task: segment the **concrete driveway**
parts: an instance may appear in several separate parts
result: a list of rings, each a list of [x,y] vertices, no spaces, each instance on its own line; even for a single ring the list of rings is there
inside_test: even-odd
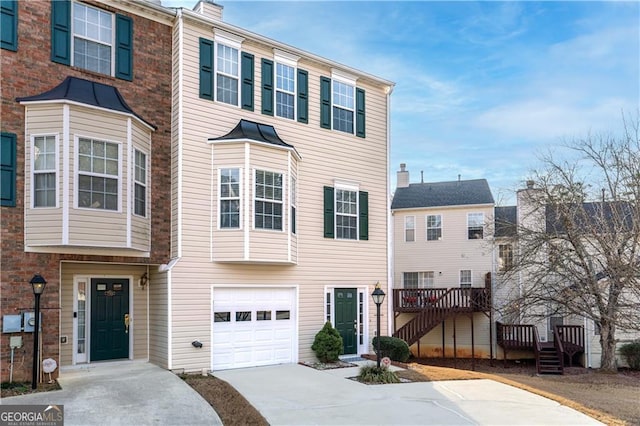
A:
[[[271,425],[353,425],[357,424],[398,425],[585,425],[603,424],[594,419],[551,400],[513,387],[489,380],[470,380],[392,384],[388,385],[367,385],[348,379],[358,374],[358,367],[319,371],[302,365],[289,364],[276,366],[223,371],[213,374],[230,383],[258,409]]]
[[[88,367],[75,370],[64,371],[59,379],[62,390],[4,398],[0,402],[4,405],[31,404],[64,405],[64,425],[222,425],[221,420],[212,407],[196,392],[176,375],[153,364],[136,362],[124,363],[92,364]]]

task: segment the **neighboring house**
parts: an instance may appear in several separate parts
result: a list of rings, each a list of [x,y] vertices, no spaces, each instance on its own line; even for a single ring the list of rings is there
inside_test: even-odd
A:
[[[2,26],[1,42],[2,120],[1,288],[3,324],[10,328],[1,335],[2,382],[12,373],[14,381],[30,378],[33,336],[23,315],[33,312],[34,298],[29,281],[38,272],[48,281],[42,297],[42,358],[53,358],[63,368],[92,361],[115,359],[148,360],[150,356],[149,335],[153,332],[150,291],[144,280],[170,255],[171,85],[171,58],[173,11],[142,1],[1,1]],[[22,346],[16,350],[15,365],[10,365],[10,337],[22,337]]]
[[[564,315],[548,306],[541,312],[534,306],[527,306],[519,309],[510,302],[518,298],[521,289],[526,289],[528,280],[525,272],[521,271],[514,277],[505,278],[504,272],[509,271],[518,252],[518,234],[521,229],[538,229],[549,235],[549,247],[554,247],[552,235],[562,231],[563,226],[558,219],[555,208],[547,206],[532,205],[530,201],[534,192],[539,190],[533,186],[533,182],[528,182],[526,188],[517,191],[517,206],[496,207],[495,218],[495,239],[496,261],[494,280],[494,303],[498,325],[498,341],[500,345],[502,324],[510,324],[514,326],[506,326],[506,332],[514,332],[520,327],[535,327],[535,331],[542,346],[553,344],[555,335],[554,330],[558,325],[566,334],[574,332],[576,341],[575,354],[570,355],[584,367],[599,368],[602,349],[600,344],[599,325],[581,315]],[[639,338],[639,333],[618,327],[616,335],[619,345]],[[606,203],[597,202],[593,203],[585,202],[582,207],[589,217],[596,217],[602,207],[607,208]],[[553,269],[550,265],[553,260],[553,251],[550,251],[545,262],[549,262],[549,274],[553,274]],[[513,354],[514,357],[533,356],[530,349],[528,354],[521,351]],[[601,280],[607,280],[606,272],[600,271],[596,276]],[[625,361],[618,356],[619,365],[624,365]],[[600,226],[595,222],[584,226]],[[629,214],[627,220],[633,220]]]
[[[492,353],[490,342],[490,313],[491,275],[493,260],[492,248],[494,200],[486,180],[461,180],[445,182],[430,182],[410,183],[409,174],[405,164],[401,164],[397,177],[397,187],[392,201],[393,235],[394,330],[396,335],[410,344],[415,355],[426,357],[446,356],[471,357],[490,357]]]
[[[174,30],[173,70],[172,195],[171,259],[157,271],[150,273],[151,311],[158,315],[151,338],[151,360],[171,370],[199,371],[295,362],[315,359],[311,346],[315,335],[328,320],[343,334],[345,355],[368,353],[375,328],[375,307],[370,296],[377,282],[388,292],[388,208],[389,104],[393,83],[231,25],[222,21],[222,7],[203,1],[192,11],[179,8]],[[383,324],[388,320],[385,301]]]

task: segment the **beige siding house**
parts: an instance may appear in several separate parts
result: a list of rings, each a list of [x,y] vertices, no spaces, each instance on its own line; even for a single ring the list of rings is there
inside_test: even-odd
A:
[[[369,353],[375,325],[375,307],[370,296],[377,282],[388,292],[388,212],[389,100],[393,83],[222,22],[222,7],[203,1],[194,10],[178,9],[173,35],[173,87],[171,259],[151,274],[152,283],[163,286],[150,292],[150,359],[171,370],[190,371],[213,370],[313,360],[312,338],[328,320],[343,334],[345,356]],[[383,325],[389,320],[384,306]]]
[[[405,164],[401,164],[391,208],[393,224],[393,247],[394,329],[397,335],[410,343],[413,354],[425,357],[441,356],[458,357],[487,357],[491,356],[489,313],[490,289],[493,254],[492,242],[494,201],[486,180],[462,180],[447,182],[430,182],[410,183],[409,173]],[[425,321],[428,312],[439,312],[435,317]],[[411,334],[406,334],[405,329],[414,330]]]

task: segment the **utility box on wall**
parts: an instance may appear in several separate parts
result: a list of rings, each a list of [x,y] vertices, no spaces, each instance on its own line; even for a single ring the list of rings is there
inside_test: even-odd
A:
[[[35,328],[35,316],[34,312],[24,312],[23,315],[23,331],[26,332],[34,332]],[[39,323],[40,327],[40,332],[42,329],[42,313],[40,313]]]
[[[3,315],[3,324],[2,333],[18,333],[22,331],[22,315]]]

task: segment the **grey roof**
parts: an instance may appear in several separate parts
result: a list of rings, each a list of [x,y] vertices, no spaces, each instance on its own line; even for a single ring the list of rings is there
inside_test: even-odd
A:
[[[154,125],[145,120],[130,108],[116,87],[75,77],[68,76],[62,83],[50,90],[37,95],[25,97],[15,98],[19,102],[26,102],[64,100],[72,101],[132,115],[154,129],[158,129]]]
[[[208,139],[209,141],[242,140],[250,140],[278,146],[293,150],[299,156],[294,146],[283,141],[279,136],[273,126],[244,119],[241,119],[238,123],[235,128],[225,135],[218,137],[213,137]]]
[[[469,180],[411,184],[407,187],[397,188],[393,198],[391,209],[420,208],[463,205],[494,204],[494,200],[486,179],[479,179],[475,180]]]
[[[494,216],[494,222],[495,226],[494,235],[496,237],[505,237],[516,236],[517,232],[517,206],[505,206],[503,207],[495,207]]]
[[[565,226],[566,216],[570,216],[570,223],[577,227],[582,231],[586,231],[590,233],[609,232],[626,232],[633,229],[634,224],[635,208],[630,202],[622,201],[616,202],[586,202],[579,204],[573,204],[565,205],[561,208],[557,205],[547,205],[545,213],[546,215],[546,231],[550,234],[562,234],[566,232]]]

